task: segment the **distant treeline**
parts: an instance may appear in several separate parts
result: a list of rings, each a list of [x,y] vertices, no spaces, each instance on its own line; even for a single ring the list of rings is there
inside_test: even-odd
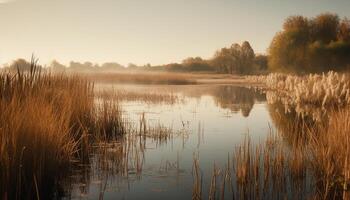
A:
[[[190,57],[184,60],[180,63],[173,63],[164,65],[154,66],[148,64],[140,66],[131,63],[127,66],[124,66],[118,63],[112,62],[108,62],[101,65],[90,62],[83,62],[83,63],[71,61],[67,67],[55,60],[47,66],[41,69],[46,70],[50,70],[56,72],[62,72],[66,71],[71,72],[97,72],[130,71],[156,71],[179,72],[200,72],[219,73],[242,74],[253,74],[267,71],[268,65],[267,67],[268,61],[267,56],[263,55],[256,55],[250,45],[246,40],[242,45],[234,44],[229,48],[222,48],[221,50],[217,51],[212,59],[205,60],[200,57]],[[30,63],[24,59],[21,58],[14,61],[9,65],[4,67],[10,70],[30,71]]]
[[[212,59],[205,60],[199,57],[191,57],[184,60],[180,63],[174,63],[160,66],[156,66],[155,69],[168,71],[187,72],[199,72],[203,71],[220,73],[239,74],[252,74],[265,72],[267,69],[268,60],[266,55],[256,55],[249,42],[245,41],[240,45],[236,43],[232,45],[228,48],[223,48],[217,51]]]
[[[130,63],[127,67],[114,62],[108,62],[101,65],[85,62],[83,63],[71,61],[68,67],[56,61],[52,61],[46,69],[59,72],[63,71],[84,72],[107,72],[125,70],[160,71],[181,72],[204,72],[234,74],[257,74],[266,73],[270,71],[277,71],[297,73],[322,72],[331,70],[340,71],[346,70],[350,68],[350,21],[345,18],[341,20],[336,14],[325,13],[312,18],[308,18],[301,16],[292,16],[286,19],[283,25],[283,30],[277,33],[270,44],[267,55],[257,55],[248,41],[244,41],[241,45],[235,43],[228,47],[223,48],[215,52],[214,56],[209,59],[203,59],[200,57],[190,57],[184,60],[180,63],[173,63],[164,65],[154,66],[150,64],[140,66]],[[9,69],[15,70],[19,67],[23,70],[30,70],[30,63],[23,59],[18,59],[8,66]]]
[[[45,67],[40,67],[42,71],[43,70],[48,70],[56,72],[63,72],[67,71],[78,72],[106,72],[126,69],[124,66],[114,62],[110,62],[102,64],[103,65],[94,64],[90,62],[85,62],[83,63],[71,61],[69,65],[67,66],[64,65],[55,60]],[[30,63],[24,59],[20,58],[12,62],[13,63],[5,67],[5,69],[13,70],[13,71],[17,70],[24,71],[29,71],[31,67]]]

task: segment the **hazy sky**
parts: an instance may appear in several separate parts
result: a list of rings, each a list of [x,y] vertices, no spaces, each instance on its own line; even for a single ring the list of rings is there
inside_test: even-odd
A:
[[[281,29],[282,24],[286,16],[300,14],[307,16],[313,16],[326,11],[336,13],[342,17],[346,16],[350,17],[350,0],[0,0],[0,63],[9,62],[17,57],[29,58],[33,52],[40,59],[40,63],[46,63],[54,59],[67,63],[71,60],[80,61],[90,61],[100,63],[108,61],[114,61],[124,64],[131,62],[138,64],[162,64],[172,62],[179,62],[183,59],[190,56],[200,56],[204,58],[210,58],[217,49],[231,44],[235,42],[249,41],[256,52],[261,53],[265,52],[274,34]]]

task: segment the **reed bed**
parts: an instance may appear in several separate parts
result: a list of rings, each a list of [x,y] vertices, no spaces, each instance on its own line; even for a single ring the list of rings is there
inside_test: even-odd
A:
[[[45,73],[40,72],[40,68],[33,59],[31,63],[31,68],[29,72],[1,72],[0,78],[0,199],[38,199],[57,198],[58,194],[54,191],[64,173],[69,171],[72,161],[77,158],[84,159],[88,153],[91,139],[102,133],[122,135],[126,132],[121,123],[121,116],[118,112],[112,112],[100,114],[94,102],[93,84],[86,79],[76,76],[69,76]],[[111,109],[107,106],[102,110],[106,111]]]
[[[273,90],[277,96],[284,98],[284,103],[295,104],[313,104],[321,106],[332,105],[345,105],[350,103],[350,80],[348,75],[331,71],[327,73],[319,74],[311,74],[302,76],[283,74],[275,73],[264,76],[250,76],[246,78],[252,82],[257,82],[264,83],[265,87],[269,90]]]
[[[350,197],[349,187],[350,181],[350,170],[349,166],[350,152],[350,109],[348,107],[338,111],[334,111],[329,114],[329,121],[316,130],[311,128],[311,141],[309,145],[309,149],[311,160],[312,171],[315,177],[318,177],[317,182],[318,190],[324,193],[324,199],[349,199]]]
[[[190,133],[189,129],[188,124],[182,122],[182,128],[178,130],[174,130],[172,127],[168,127],[158,123],[159,124],[152,124],[152,125],[146,120],[145,113],[142,113],[140,117],[139,124],[139,129],[137,134],[145,140],[146,140],[146,138],[150,139],[158,145],[166,144],[167,142],[172,140],[176,137],[182,136],[183,141],[188,137]]]
[[[293,151],[289,151],[283,147],[277,138],[271,138],[264,144],[260,144],[256,146],[252,145],[248,137],[241,145],[236,148],[232,156],[229,156],[225,167],[221,169],[214,165],[209,188],[207,194],[209,199],[303,199],[307,197],[312,188],[305,187],[307,182],[307,169],[304,158],[300,149],[296,149]],[[203,194],[198,194],[198,188],[203,187],[197,177],[194,176],[193,197],[203,196]],[[195,174],[200,173],[200,167],[196,165],[198,158],[194,158]]]
[[[171,85],[187,85],[196,84],[197,82],[195,78],[189,74],[173,73],[160,73],[141,72],[137,73],[100,73],[86,74],[86,77],[90,80],[98,82],[111,83],[122,83],[143,84],[148,84]]]

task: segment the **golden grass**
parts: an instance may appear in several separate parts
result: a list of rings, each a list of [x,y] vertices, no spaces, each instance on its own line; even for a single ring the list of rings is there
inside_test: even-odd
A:
[[[173,93],[167,93],[145,92],[128,91],[124,90],[104,90],[102,91],[97,92],[97,97],[103,99],[121,101],[136,101],[149,104],[165,104],[172,105],[179,102],[183,102],[185,100],[179,96]]]
[[[111,107],[103,107],[101,115],[94,102],[93,84],[86,80],[77,76],[54,75],[41,73],[35,62],[32,60],[30,73],[23,73],[19,71],[15,74],[3,72],[0,77],[0,199],[13,199],[52,198],[54,187],[58,184],[56,179],[69,169],[70,162],[75,156],[85,157],[91,136],[99,136],[103,133],[110,135],[123,134],[125,131],[121,122],[121,117],[118,111],[110,113]]]
[[[225,74],[196,73],[165,72],[132,72],[127,72],[101,73],[82,73],[91,80],[98,82],[109,83],[119,83],[138,84],[173,85],[182,85],[205,84],[219,84],[252,85],[262,85],[244,76]]]
[[[224,199],[228,197],[234,199],[283,199],[288,196],[292,199],[300,199],[301,190],[306,184],[306,166],[304,161],[304,157],[301,157],[301,150],[297,149],[292,152],[288,152],[279,141],[280,138],[271,138],[267,140],[265,144],[260,144],[256,146],[252,145],[248,136],[243,143],[236,148],[232,157],[229,157],[225,168],[221,169],[214,165],[211,179],[209,189],[203,191],[208,191],[208,195],[209,199]],[[197,156],[194,159],[194,171],[193,200],[204,195],[200,193],[202,179],[198,176],[200,169]]]
[[[183,123],[183,127],[175,132],[172,127],[167,127],[161,124],[150,125],[147,121],[145,115],[145,113],[142,113],[139,123],[139,129],[137,134],[145,139],[147,138],[152,140],[157,143],[156,144],[157,146],[166,143],[171,140],[175,137],[181,136],[183,140],[188,137],[189,133],[189,126],[188,128],[184,122]]]
[[[144,84],[157,84],[164,85],[162,84],[169,85],[183,85],[196,84],[196,80],[194,79],[192,75],[188,74],[176,73],[156,73],[144,72],[141,72],[137,73],[98,73],[86,74],[85,76],[89,79],[98,82],[117,83],[121,83]]]
[[[322,125],[319,132],[311,131],[311,140],[309,148],[311,155],[311,163],[314,175],[319,178],[317,183],[318,190],[323,192],[325,198],[349,199],[350,197],[349,189],[350,179],[350,169],[349,165],[350,155],[350,110],[348,107],[338,111],[333,111],[330,115],[328,124]]]
[[[341,73],[331,71],[322,75],[316,74],[311,74],[303,76],[273,73],[265,76],[249,76],[246,78],[252,82],[257,82],[264,83],[265,87],[270,90],[273,90],[278,97],[283,99],[283,103],[296,104],[312,104],[320,106],[333,105],[345,105],[350,103],[350,83],[349,74]]]
[[[192,199],[193,200],[198,200],[202,199],[202,191],[203,179],[203,175],[200,169],[199,162],[199,156],[194,154],[193,159],[192,176],[194,181],[193,182]]]

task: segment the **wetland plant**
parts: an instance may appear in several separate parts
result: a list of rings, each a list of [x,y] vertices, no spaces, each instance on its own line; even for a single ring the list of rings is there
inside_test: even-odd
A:
[[[122,135],[126,132],[121,123],[121,116],[118,110],[112,112],[102,113],[110,108],[105,107],[102,111],[96,107],[94,101],[93,84],[85,79],[77,76],[69,76],[62,74],[43,73],[35,60],[31,60],[30,71],[4,72],[0,73],[0,199],[12,199],[51,198],[61,195],[53,190],[59,186],[59,178],[70,169],[71,161],[77,158],[82,159],[88,154],[91,139],[98,135],[110,133],[110,128],[114,134]]]

